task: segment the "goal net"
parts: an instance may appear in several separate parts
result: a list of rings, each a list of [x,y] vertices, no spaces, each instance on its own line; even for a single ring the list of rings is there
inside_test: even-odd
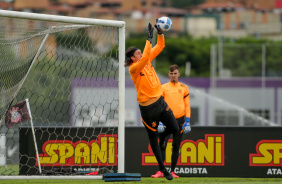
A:
[[[0,116],[1,120],[0,143],[0,174],[5,176],[12,175],[28,176],[33,175],[82,175],[93,172],[124,172],[124,74],[125,23],[121,21],[116,21],[69,17],[18,12],[0,10]],[[27,98],[30,106],[31,120],[7,127],[6,115],[11,112],[11,107]]]

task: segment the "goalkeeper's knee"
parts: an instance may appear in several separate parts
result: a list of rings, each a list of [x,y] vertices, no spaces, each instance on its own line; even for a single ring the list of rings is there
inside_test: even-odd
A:
[[[160,145],[160,149],[163,151],[166,150],[166,146],[165,142]]]

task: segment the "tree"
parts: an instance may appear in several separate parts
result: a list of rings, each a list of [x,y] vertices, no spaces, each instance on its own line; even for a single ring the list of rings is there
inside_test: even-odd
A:
[[[261,76],[262,56],[262,45],[265,44],[266,62],[266,76],[282,76],[282,67],[280,59],[280,51],[282,46],[281,42],[276,42],[263,39],[258,39],[251,37],[245,37],[247,38],[233,39],[223,39],[223,68],[231,71],[233,76],[246,76],[250,77],[255,76]],[[166,32],[166,44],[165,48],[157,58],[155,68],[158,74],[167,75],[168,67],[173,64],[179,65],[181,75],[185,77],[185,65],[188,60],[191,64],[191,70],[190,77],[210,77],[210,50],[212,43],[217,45],[218,41],[217,37],[195,38],[185,35],[179,35],[173,37]],[[126,41],[127,46],[135,46],[143,50],[145,43],[146,35],[132,35]]]

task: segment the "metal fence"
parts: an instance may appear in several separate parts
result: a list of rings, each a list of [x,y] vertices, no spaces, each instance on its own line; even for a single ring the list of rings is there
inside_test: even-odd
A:
[[[282,46],[281,44],[224,44],[221,43],[217,44],[211,45],[211,70],[209,96],[222,100],[223,103],[216,103],[211,99],[209,101],[210,117],[213,121],[209,123],[213,125],[230,125],[253,126],[267,125],[271,126],[276,125],[281,125],[282,107],[280,104],[282,104],[282,69],[280,53]]]

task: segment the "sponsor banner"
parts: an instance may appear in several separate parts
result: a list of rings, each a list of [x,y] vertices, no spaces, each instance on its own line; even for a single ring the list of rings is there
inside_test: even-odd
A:
[[[192,131],[187,134],[183,134],[183,138],[181,143],[180,152],[175,173],[183,177],[282,177],[282,140],[281,127],[212,127],[192,126]],[[126,161],[125,167],[127,172],[140,173],[145,177],[149,177],[158,171],[158,165],[149,146],[149,141],[145,128],[132,128],[128,127],[126,130],[126,153],[125,157]],[[171,162],[172,137],[171,135],[166,151],[165,165],[169,170]]]
[[[56,167],[60,168],[65,167],[72,167],[75,171],[82,172],[89,172],[98,171],[98,168],[108,167],[116,172],[117,168],[117,129],[97,128],[89,128],[85,127],[81,128],[60,128],[45,128],[35,129],[35,134],[37,142],[40,163],[42,170],[48,171],[53,169]],[[33,142],[32,131],[30,128],[20,128],[20,155],[24,155],[20,157],[20,175],[30,175],[39,174],[38,165]]]
[[[282,177],[282,142],[281,127],[198,127],[192,126],[192,130],[189,134],[184,134],[180,148],[180,152],[175,173],[183,177]],[[98,169],[98,162],[102,166],[113,166],[115,173],[117,170],[117,164],[118,158],[116,158],[117,152],[117,130],[108,130],[97,128],[48,128],[48,134],[46,129],[36,130],[36,136],[38,143],[40,161],[43,168],[53,165],[56,167],[69,166],[82,170]],[[141,173],[142,177],[149,177],[158,171],[158,164],[150,147],[147,133],[144,127],[127,127],[125,131],[125,172],[134,173]],[[31,132],[31,130],[21,129],[20,134],[20,154],[35,158],[35,154]],[[164,164],[170,170],[172,150],[172,135],[167,146]],[[22,165],[20,168],[20,173],[25,174],[31,174],[32,167]],[[34,163],[28,162],[26,157],[21,157],[20,162],[31,164],[31,166],[38,165],[34,158]],[[101,130],[106,132],[101,136],[97,136]],[[100,150],[109,150],[100,154]],[[33,169],[35,173],[39,171]]]

